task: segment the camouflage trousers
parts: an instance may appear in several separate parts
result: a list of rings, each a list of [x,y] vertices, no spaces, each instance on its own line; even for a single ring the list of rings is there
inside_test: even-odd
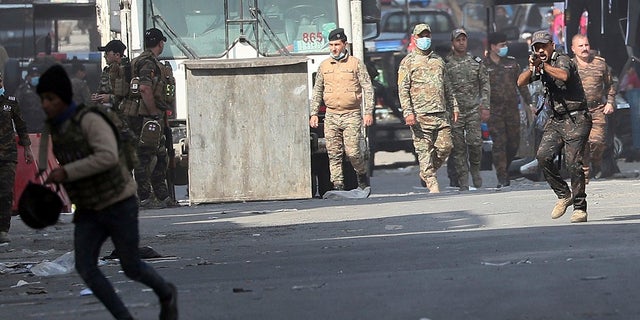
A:
[[[509,179],[508,172],[508,167],[515,157],[519,148],[520,138],[520,115],[518,109],[499,111],[494,108],[488,121],[488,125],[491,137],[493,143],[492,148],[492,161],[496,171],[497,178],[500,184],[507,183]]]
[[[479,113],[473,112],[468,114],[460,115],[458,121],[452,124],[451,134],[453,143],[453,148],[451,153],[458,181],[458,185],[462,187],[469,186],[469,170],[473,174],[479,174],[482,152],[481,120]]]
[[[573,205],[575,209],[587,210],[586,194],[585,189],[585,175],[582,166],[583,161],[582,159],[591,127],[591,118],[588,112],[584,111],[579,111],[575,116],[560,118],[558,117],[550,118],[545,125],[543,136],[536,157],[541,166],[546,180],[559,199],[565,198],[570,195],[573,195]],[[564,162],[571,178],[571,189],[561,176],[559,167],[553,161],[561,151],[564,146]]]
[[[0,231],[8,232],[10,227],[12,212],[13,193],[16,168],[16,162],[12,161],[0,161]]]
[[[343,114],[326,113],[324,123],[324,132],[326,141],[326,145],[329,161],[331,180],[334,185],[344,184],[344,178],[342,166],[343,158],[343,154],[345,154],[348,159],[359,176],[366,174],[366,169],[364,151],[361,147],[360,142],[364,139],[361,131],[362,125],[362,118],[360,112],[357,111]]]
[[[451,135],[451,129],[447,113],[441,113],[416,115],[416,123],[411,129],[413,136],[413,141],[415,150],[418,156],[420,171],[419,175],[422,180],[427,182],[428,178],[436,178],[436,172],[442,165],[449,155],[453,147]]]
[[[597,174],[601,166],[603,153],[605,148],[605,141],[607,121],[607,116],[603,113],[604,105],[588,110],[592,118],[592,126],[589,135],[588,142],[585,147],[585,151],[583,157],[583,169],[586,177],[588,180],[591,174]],[[594,170],[591,170],[592,166]]]
[[[168,159],[167,150],[165,144],[165,136],[163,135],[155,146],[151,145],[145,145],[139,144],[137,150],[137,155],[139,160],[139,164],[134,170],[134,176],[138,188],[137,193],[139,200],[145,200],[149,198],[153,192],[158,200],[165,200],[169,195],[168,188],[166,182],[166,177],[168,166]],[[141,116],[135,117],[128,117],[128,125],[139,141],[143,123],[145,118]]]

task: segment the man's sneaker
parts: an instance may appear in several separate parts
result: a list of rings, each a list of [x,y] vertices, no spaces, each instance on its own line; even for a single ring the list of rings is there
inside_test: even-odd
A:
[[[587,222],[587,213],[585,210],[577,209],[575,210],[574,210],[572,215],[571,217],[571,221],[572,223]]]
[[[426,185],[426,186],[429,190],[430,193],[440,193],[439,186],[437,179],[434,177],[430,177],[425,181]]]
[[[162,206],[162,208],[166,208],[177,207],[179,206],[178,202],[174,200],[171,196],[167,196],[164,200],[160,201],[160,203]]]
[[[572,205],[573,201],[573,199],[570,194],[568,197],[560,199],[557,201],[553,209],[551,216],[552,219],[556,219],[564,215],[568,207]]]
[[[361,174],[363,175],[357,175],[358,187],[359,188],[363,190],[367,187],[369,187],[368,179],[366,174]]]
[[[6,243],[11,242],[11,240],[8,234],[8,232],[4,231],[0,231],[0,243]]]
[[[161,320],[178,320],[177,295],[177,289],[174,284],[168,283],[171,291],[171,295],[170,297],[160,301],[161,305],[161,310],[159,318]]]

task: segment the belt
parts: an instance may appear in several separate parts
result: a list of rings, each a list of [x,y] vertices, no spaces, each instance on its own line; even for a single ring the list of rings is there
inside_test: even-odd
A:
[[[578,110],[572,111],[568,113],[558,114],[560,113],[554,113],[552,117],[555,119],[560,120],[564,120],[568,118],[573,118],[581,114],[584,114],[588,111],[584,109],[580,109],[582,110]]]
[[[590,108],[596,107],[601,105],[604,104],[600,101],[588,101],[587,103],[587,107]]]

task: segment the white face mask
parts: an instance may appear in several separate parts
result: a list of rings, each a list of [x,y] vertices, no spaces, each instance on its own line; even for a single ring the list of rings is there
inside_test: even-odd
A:
[[[0,89],[0,95],[4,95],[5,91],[5,88],[3,87],[1,88]]]
[[[343,59],[346,55],[346,50],[344,50],[340,52],[338,56],[336,56],[331,53],[330,52],[330,56],[334,59],[339,61],[339,60]]]

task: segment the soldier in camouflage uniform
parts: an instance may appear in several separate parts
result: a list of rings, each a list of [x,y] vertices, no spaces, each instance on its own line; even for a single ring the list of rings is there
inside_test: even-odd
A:
[[[91,100],[91,93],[87,83],[85,79],[86,75],[86,69],[83,64],[79,61],[73,61],[71,69],[71,81],[73,93],[73,100],[77,105],[84,104],[88,104]]]
[[[536,157],[543,170],[545,178],[559,199],[553,209],[551,216],[554,220],[564,215],[568,207],[573,204],[573,213],[570,222],[587,222],[587,205],[585,187],[585,177],[582,165],[582,158],[591,128],[591,117],[587,109],[585,95],[577,68],[573,62],[567,55],[555,51],[551,35],[545,29],[534,33],[532,37],[532,45],[535,56],[529,57],[529,67],[519,75],[517,82],[520,87],[537,80],[541,80],[546,90],[546,97],[552,110],[552,115],[545,125],[541,142]],[[571,177],[571,186],[570,188],[561,176],[559,169],[554,160],[563,148],[566,167]]]
[[[343,154],[344,152],[357,173],[358,187],[363,189],[369,186],[366,175],[365,152],[360,146],[360,142],[363,138],[362,131],[362,125],[369,126],[373,124],[373,112],[374,100],[372,83],[364,63],[355,57],[349,55],[346,49],[347,38],[342,27],[329,32],[329,38],[330,57],[321,63],[316,76],[311,104],[309,125],[315,129],[318,125],[318,110],[323,100],[327,107],[324,125],[324,131],[330,166],[331,180],[336,190],[344,190],[344,181],[342,168]],[[361,109],[361,105],[364,100],[364,115]]]
[[[162,52],[167,39],[159,29],[151,28],[145,32],[145,52],[131,61],[132,81],[129,94],[122,104],[122,112],[126,115],[129,127],[134,134],[138,134],[139,142],[137,153],[139,164],[134,171],[135,179],[138,185],[138,196],[142,208],[162,208],[176,205],[176,201],[170,195],[166,182],[166,177],[168,166],[168,153],[165,145],[164,126],[163,116],[171,107],[164,98],[168,79],[166,75],[165,66],[160,63],[157,58]]]
[[[439,193],[439,186],[436,176],[436,172],[447,158],[453,147],[451,135],[451,114],[453,110],[453,121],[456,122],[459,114],[458,104],[453,93],[449,76],[445,69],[445,61],[431,49],[431,30],[428,24],[419,24],[414,27],[413,34],[416,44],[416,49],[407,55],[400,63],[398,74],[398,82],[399,98],[405,122],[412,130],[414,146],[417,153],[420,166],[420,177],[425,183],[430,192]]]
[[[14,183],[16,172],[17,158],[16,131],[18,135],[18,144],[24,147],[24,156],[27,163],[33,162],[33,156],[30,147],[31,143],[28,135],[26,123],[22,118],[19,106],[16,97],[5,95],[2,77],[0,73],[0,104],[2,108],[0,115],[0,243],[5,243],[10,241],[8,234],[10,228]]]
[[[451,80],[452,90],[458,103],[460,112],[457,122],[452,124],[452,132],[453,148],[452,153],[455,170],[457,174],[460,191],[469,191],[469,171],[471,174],[474,187],[478,188],[482,186],[482,180],[480,174],[480,166],[482,154],[482,143],[480,109],[488,108],[490,89],[487,71],[479,57],[474,57],[467,53],[467,32],[460,27],[452,31],[452,52],[445,58],[447,71]]]
[[[612,114],[615,109],[614,107],[617,84],[612,76],[611,71],[604,58],[592,54],[588,38],[584,35],[578,34],[572,38],[572,50],[575,56],[572,60],[577,66],[585,93],[587,102],[587,106],[592,118],[592,126],[583,157],[583,166],[586,182],[588,183],[590,177],[599,177],[602,160],[602,156],[605,148],[605,139],[607,123],[607,115]]]
[[[490,108],[483,110],[483,121],[487,122],[492,140],[492,159],[498,181],[497,188],[510,186],[508,167],[517,154],[520,142],[520,114],[518,108],[519,99],[528,108],[531,104],[531,96],[527,86],[516,87],[516,81],[521,69],[515,58],[507,55],[508,50],[505,34],[497,32],[488,35],[489,53],[485,58],[484,63],[489,73],[491,92]],[[517,96],[520,91],[521,100]]]
[[[124,66],[128,65],[128,59],[124,54],[126,47],[120,40],[111,40],[107,45],[98,47],[98,51],[105,51],[104,55],[107,65],[103,69],[101,74],[100,81],[97,92],[92,96],[92,100],[115,109],[122,117],[122,113],[119,107],[121,102],[128,94],[130,75],[127,78]]]

